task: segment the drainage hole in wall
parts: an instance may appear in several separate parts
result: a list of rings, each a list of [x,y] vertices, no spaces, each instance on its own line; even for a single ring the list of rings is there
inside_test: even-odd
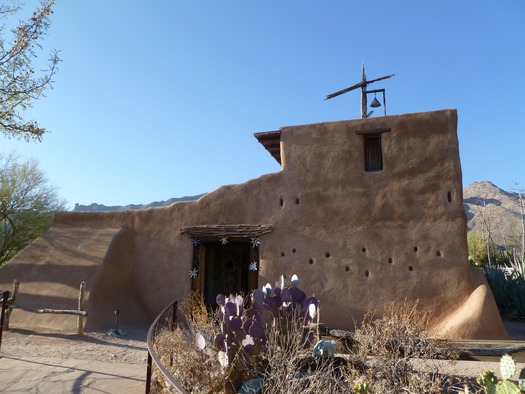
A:
[[[309,264],[312,265],[313,265],[314,262],[312,258],[309,259]]]
[[[281,252],[281,257],[284,257],[285,255],[285,253],[283,252]]]
[[[413,250],[415,251],[413,252],[418,252],[419,249],[416,245]]]
[[[436,256],[438,257],[442,257],[442,252],[438,250],[437,252],[436,250]]]
[[[325,255],[326,258],[329,258],[330,257],[330,253],[328,252],[326,252]]]
[[[349,266],[345,266],[345,271],[348,272],[350,271],[350,267]]]
[[[365,272],[365,277],[369,277],[370,273],[367,269]]]
[[[284,206],[284,202],[282,198],[280,200],[280,206],[283,207]]]
[[[389,258],[388,261],[389,264],[393,264],[393,259],[391,258]]]
[[[450,191],[448,191],[447,195],[447,199],[450,204],[452,201],[452,195]]]
[[[297,206],[298,204],[299,206],[299,198],[296,198],[295,202]]]
[[[415,270],[414,269],[414,267],[410,265],[409,267],[408,265],[408,270],[411,271]]]
[[[364,253],[368,250],[367,249],[363,247],[362,250],[363,254]]]
[[[296,254],[294,253],[296,253],[296,249],[294,247],[292,250],[292,253]]]

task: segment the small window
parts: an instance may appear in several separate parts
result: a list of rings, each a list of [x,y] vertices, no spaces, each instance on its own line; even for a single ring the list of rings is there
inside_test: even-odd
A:
[[[368,172],[380,171],[383,170],[383,165],[381,143],[381,136],[377,135],[371,136],[365,136],[364,140],[365,156],[365,170]]]

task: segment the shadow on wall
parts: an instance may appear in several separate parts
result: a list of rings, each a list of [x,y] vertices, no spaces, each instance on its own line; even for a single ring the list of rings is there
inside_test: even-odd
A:
[[[15,278],[21,283],[15,304],[36,309],[63,309],[76,310],[78,306],[79,288],[82,281],[87,282],[85,309],[88,313],[85,325],[87,330],[107,329],[114,326],[115,318],[114,310],[119,308],[121,324],[147,324],[152,320],[143,310],[142,305],[130,280],[131,252],[131,237],[126,231],[118,229],[100,229],[55,227],[31,244],[0,269],[0,288],[11,291]],[[76,329],[76,316],[51,314],[37,314],[14,309],[9,323],[12,328],[62,330],[67,331]]]

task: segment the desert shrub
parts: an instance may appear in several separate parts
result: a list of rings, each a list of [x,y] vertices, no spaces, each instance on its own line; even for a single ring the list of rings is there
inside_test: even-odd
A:
[[[370,383],[370,392],[377,393],[399,393],[404,392],[433,393],[452,392],[460,380],[440,375],[437,364],[432,360],[441,359],[452,359],[457,358],[457,352],[449,346],[446,342],[428,337],[425,332],[429,319],[429,315],[418,310],[417,304],[410,304],[406,302],[393,304],[389,307],[381,318],[375,319],[373,314],[369,313],[357,328],[355,334],[355,355],[367,365],[360,379]],[[356,379],[355,370],[351,378]]]
[[[163,365],[177,381],[188,391],[194,393],[219,393],[223,389],[221,367],[217,359],[206,354],[199,349],[195,344],[194,338],[189,332],[183,329],[179,329],[173,331],[166,329],[159,333],[155,341],[157,353]]]
[[[273,289],[268,283],[263,290],[255,290],[251,298],[219,295],[216,300],[220,308],[214,313],[209,313],[204,304],[203,298],[198,294],[192,294],[179,305],[181,318],[176,331],[164,330],[156,338],[157,349],[163,363],[169,371],[188,391],[196,393],[237,392],[245,382],[257,382],[264,393],[302,393],[351,392],[343,377],[344,360],[331,357],[313,357],[312,352],[317,326],[313,321],[318,312],[318,301],[313,297],[309,297],[297,287],[298,277],[293,276],[290,285],[285,287],[283,276]]]
[[[196,344],[197,334],[205,333],[208,337],[212,337],[210,329],[215,317],[207,311],[202,295],[198,293],[192,293],[179,304],[179,316],[176,329],[171,331],[169,324],[156,335],[155,340],[156,352],[163,365],[176,380],[188,391],[194,393],[220,393],[223,388],[223,379],[221,366],[217,358],[210,352],[203,352]],[[167,386],[160,381],[160,387]],[[163,391],[170,392],[167,388]]]
[[[188,296],[181,301],[178,305],[179,316],[178,321],[178,327],[188,332],[194,337],[198,333],[203,333],[209,337],[212,335],[212,327],[217,320],[217,317],[215,311],[211,311],[205,304],[204,297],[200,292],[192,291]]]
[[[351,393],[350,389],[346,380],[344,371],[347,366],[346,359],[339,357],[314,357],[312,352],[313,344],[308,343],[300,330],[289,330],[284,332],[275,325],[268,332],[268,343],[262,350],[260,355],[259,376],[262,380],[262,392],[270,394],[285,393]],[[296,326],[297,321],[292,317],[291,326]]]
[[[314,318],[318,316],[318,310],[309,305],[317,303],[293,286],[285,288],[282,282],[271,291],[266,285],[264,295],[258,290],[249,301],[237,296],[218,296],[219,310],[215,313],[208,313],[201,296],[193,294],[181,304],[180,310],[182,317],[176,331],[166,330],[157,335],[156,345],[163,364],[180,383],[191,393],[302,393],[460,393],[468,386],[470,393],[481,392],[481,386],[472,380],[440,374],[438,366],[433,360],[454,358],[458,355],[446,342],[430,338],[424,333],[430,316],[419,311],[417,305],[406,303],[392,304],[380,318],[375,319],[371,312],[356,328],[353,347],[348,354],[321,353],[319,358],[319,347],[317,325]]]

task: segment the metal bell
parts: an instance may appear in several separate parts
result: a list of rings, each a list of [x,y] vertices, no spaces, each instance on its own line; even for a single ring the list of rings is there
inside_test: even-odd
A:
[[[375,96],[371,104],[370,103],[370,107],[375,108],[377,108],[381,106],[381,104],[377,99]]]

